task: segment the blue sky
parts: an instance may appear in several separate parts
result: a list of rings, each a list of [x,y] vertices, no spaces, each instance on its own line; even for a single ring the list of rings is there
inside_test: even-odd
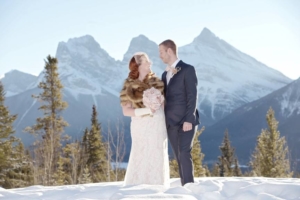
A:
[[[201,32],[205,26],[219,37],[243,52],[271,67],[278,70],[287,76],[293,79],[300,77],[300,1],[296,0],[187,0],[154,0],[150,1],[126,0],[47,0],[0,0],[0,77],[10,70],[15,69],[37,75],[41,72],[44,66],[44,60],[48,54],[55,55],[57,46],[60,41],[66,41],[70,38],[82,36],[88,34],[93,36],[100,45],[104,49],[114,58],[121,60],[127,49],[132,38],[142,34],[157,43],[169,38],[173,39],[180,46],[191,43]]]

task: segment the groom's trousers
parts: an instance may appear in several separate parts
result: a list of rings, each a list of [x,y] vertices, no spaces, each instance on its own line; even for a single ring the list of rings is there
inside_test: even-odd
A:
[[[167,128],[168,136],[173,152],[178,164],[181,181],[182,186],[190,182],[194,182],[194,175],[193,164],[192,160],[191,153],[193,142],[194,137],[197,130],[197,126],[193,126],[192,130],[184,132],[183,130],[183,126],[182,125],[180,126],[168,126]]]

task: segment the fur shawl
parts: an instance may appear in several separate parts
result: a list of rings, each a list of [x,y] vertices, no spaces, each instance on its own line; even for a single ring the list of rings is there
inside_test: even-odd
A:
[[[133,79],[127,78],[124,83],[123,88],[120,93],[120,100],[122,105],[124,105],[129,102],[131,102],[133,108],[142,108],[146,107],[144,106],[142,101],[143,97],[143,92],[147,89],[153,87],[159,90],[162,94],[163,96],[164,87],[164,83],[157,77],[152,73],[151,73],[147,75],[143,81],[141,81],[138,79]]]

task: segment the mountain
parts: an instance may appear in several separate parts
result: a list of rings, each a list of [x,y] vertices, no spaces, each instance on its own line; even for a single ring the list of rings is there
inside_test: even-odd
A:
[[[100,46],[94,39],[92,36],[87,35],[82,37],[78,38],[69,39],[67,43],[63,42],[60,42],[57,49],[56,56],[59,62],[59,71],[60,77],[65,88],[69,90],[73,93],[86,94],[101,94],[106,87],[108,92],[114,89],[119,88],[122,82],[124,70],[119,63],[113,58],[104,50]]]
[[[6,97],[12,96],[20,93],[25,91],[29,88],[37,81],[37,77],[33,75],[16,70],[13,70],[5,74],[4,76],[1,80],[1,82],[2,82],[6,92]]]
[[[291,79],[288,78],[281,73],[265,65],[251,57],[241,52],[223,40],[215,36],[211,31],[206,28],[204,28],[200,35],[196,37],[192,43],[179,48],[179,55],[181,59],[194,65],[198,76],[198,92],[200,115],[202,123],[206,125],[211,125],[224,117],[240,106],[260,98],[282,87],[291,82]]]
[[[139,35],[138,37],[134,37],[131,41],[129,47],[127,51],[124,55],[122,62],[123,67],[127,69],[128,69],[128,64],[134,53],[139,52],[143,52],[147,53],[152,63],[152,71],[155,72],[158,77],[162,77],[161,76],[166,67],[159,57],[158,45],[154,42],[150,40],[145,36],[143,35]]]
[[[225,129],[228,129],[230,138],[232,145],[236,150],[236,153],[240,162],[244,164],[248,163],[250,157],[256,145],[257,136],[260,135],[262,129],[267,129],[266,115],[269,108],[271,107],[275,112],[276,121],[279,121],[279,129],[281,136],[285,136],[293,159],[295,161],[300,159],[300,153],[299,149],[300,139],[300,78],[299,78],[286,86],[269,94],[262,98],[242,106],[234,111],[223,119],[211,126],[206,128],[206,129],[200,137],[203,152],[205,153],[205,160],[210,163],[217,159],[220,154],[219,146],[220,146],[224,135]]]
[[[142,34],[132,39],[122,61],[116,60],[109,55],[95,40],[92,36],[87,35],[70,39],[66,42],[59,42],[56,54],[58,60],[58,71],[64,88],[63,90],[64,100],[70,104],[63,116],[70,125],[65,131],[76,139],[80,139],[85,127],[90,125],[91,110],[94,103],[97,107],[104,134],[107,133],[109,122],[113,128],[118,119],[124,122],[126,137],[127,153],[130,148],[129,117],[124,117],[119,103],[119,94],[123,81],[128,75],[128,61],[136,51],[145,51],[153,62],[152,70],[160,77],[165,68],[159,57],[157,44]],[[291,80],[275,70],[268,67],[236,49],[217,37],[210,31],[206,27],[192,43],[179,48],[179,54],[180,58],[190,64],[194,65],[198,75],[198,86],[199,98],[198,105],[202,125],[208,126],[215,123],[240,106],[263,97],[269,93],[282,87],[291,82]],[[6,103],[13,114],[18,114],[16,125],[17,135],[28,142],[24,145],[29,145],[33,139],[21,132],[25,127],[35,124],[35,119],[42,114],[38,109],[40,103],[31,98],[31,94],[37,94],[41,91],[36,87],[43,78],[43,72],[41,72],[36,81],[28,86],[26,90],[13,96],[8,97]]]
[[[125,76],[123,70],[120,64],[121,62],[114,59],[104,50],[100,46],[93,37],[88,35],[82,37],[70,39],[66,42],[60,42],[57,49],[56,56],[58,60],[58,71],[60,75],[60,79],[64,87],[63,92],[63,98],[69,105],[67,109],[63,112],[63,117],[70,125],[65,131],[75,139],[81,139],[84,129],[90,126],[90,121],[92,110],[92,105],[96,105],[99,115],[99,119],[102,124],[104,134],[107,133],[108,123],[111,122],[111,129],[115,131],[115,122],[118,117],[122,119],[122,113],[120,105],[118,88],[120,88]],[[43,113],[37,109],[42,105],[31,97],[32,93],[38,95],[41,91],[37,87],[39,83],[43,80],[44,72],[41,72],[35,83],[27,90],[14,96],[7,98],[6,103],[10,109],[11,113],[19,115],[15,123],[16,135],[22,138],[26,146],[32,143],[34,138],[23,132],[24,128],[36,124],[35,119]],[[123,119],[128,124],[129,119]],[[127,130],[129,128],[125,126]]]

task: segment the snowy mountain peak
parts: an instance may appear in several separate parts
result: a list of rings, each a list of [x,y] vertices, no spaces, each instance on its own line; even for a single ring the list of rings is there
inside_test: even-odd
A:
[[[100,53],[104,55],[102,56],[106,56],[110,57],[107,52],[100,47],[100,46],[93,37],[89,35],[85,35],[85,36],[70,39],[66,42],[60,42],[58,46],[56,54],[57,56],[62,54],[67,51],[67,52],[71,54],[75,54],[78,56],[87,58],[88,57],[92,54],[102,52]]]
[[[129,47],[123,58],[122,63],[123,67],[125,65],[127,69],[128,63],[129,61],[136,52],[145,52],[149,57],[153,64],[152,65],[152,71],[156,73],[159,77],[163,71],[165,67],[165,66],[159,58],[158,47],[158,45],[153,41],[152,41],[145,36],[144,35],[140,35],[138,36],[133,38],[130,43]]]
[[[204,42],[208,43],[213,42],[217,40],[220,40],[216,35],[207,28],[204,28],[201,32],[199,36],[194,39],[193,43],[199,44],[198,43]]]
[[[92,45],[96,45],[97,47],[101,47],[100,46],[94,38],[90,35],[84,35],[86,36],[82,36],[77,38],[72,38],[68,40],[67,44],[71,44],[84,45],[90,46]]]
[[[156,43],[150,40],[145,36],[144,35],[140,35],[138,36],[133,38],[130,43],[129,47],[123,58],[123,62],[128,62],[134,53],[139,52],[146,52],[147,54],[151,54],[148,56],[154,55],[158,55],[158,47]]]
[[[30,76],[35,77],[35,76],[21,71],[13,69],[13,70],[8,71],[10,72],[5,73],[4,77],[9,78],[16,78],[18,76],[28,76],[26,75]]]
[[[1,80],[4,86],[4,88],[6,92],[6,97],[15,95],[16,94],[20,93],[28,89],[37,79],[37,77],[31,74],[26,73],[18,70],[12,70],[8,72],[7,72]]]
[[[130,41],[134,42],[138,42],[136,41],[142,42],[146,42],[150,41],[150,39],[144,35],[142,34],[138,35],[140,36],[135,37]]]
[[[119,76],[120,68],[119,63],[113,58],[103,49],[99,45],[92,36],[86,35],[81,37],[69,39],[67,42],[60,42],[57,49],[56,56],[58,60],[59,72],[62,81],[65,88],[71,90],[75,93],[94,94],[98,94],[102,93],[102,88],[108,85],[114,88],[116,84],[119,84],[119,82],[113,80]]]
[[[79,41],[92,42],[97,43],[93,36],[89,35],[83,35],[85,36],[81,36],[76,38],[77,37],[73,38],[71,38],[67,41],[69,42],[70,41]]]
[[[129,48],[129,49],[136,48],[147,48],[145,47],[155,48],[157,49],[158,48],[156,43],[152,41],[145,36],[144,35],[140,35],[138,36],[133,38],[130,43]]]

